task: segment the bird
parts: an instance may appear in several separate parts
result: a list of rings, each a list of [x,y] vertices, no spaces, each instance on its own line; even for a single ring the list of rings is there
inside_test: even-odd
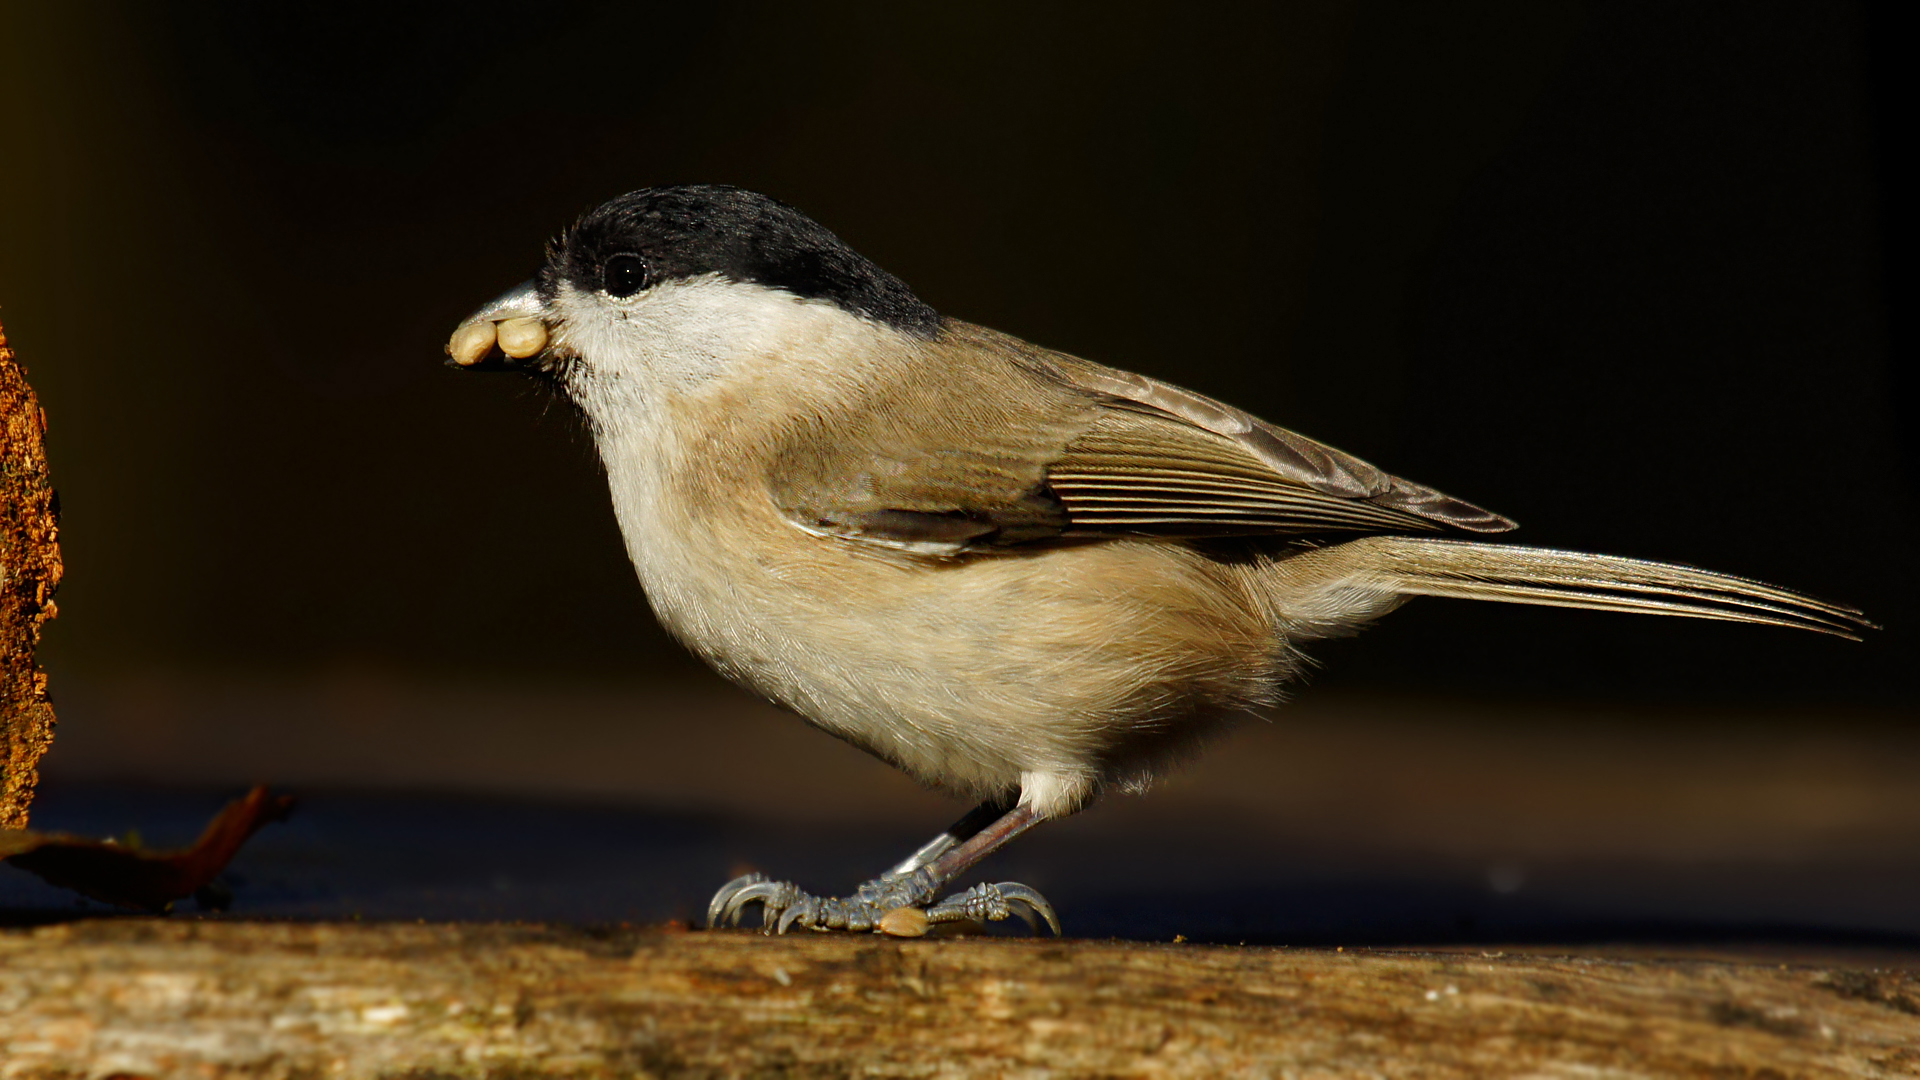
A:
[[[1080,811],[1106,791],[1142,791],[1248,712],[1275,704],[1306,663],[1304,644],[1352,634],[1415,597],[1431,596],[1704,618],[1804,629],[1856,640],[1873,627],[1860,610],[1747,579],[1686,566],[1490,541],[1516,523],[1201,394],[1044,347],[943,314],[798,208],[737,186],[703,184],[636,189],[588,211],[548,244],[534,276],[462,320],[445,347],[454,368],[526,372],[571,402],[592,434],[625,545],[651,608],[666,631],[726,678],[934,787],[978,804],[950,828],[845,897],[820,896],[755,872],[725,883],[707,907],[709,926],[735,925],[754,903],[769,934],[801,928],[919,935],[942,923],[1020,919],[1061,933],[1059,914],[1038,890],[1010,881],[949,893],[957,878],[1030,827]]]

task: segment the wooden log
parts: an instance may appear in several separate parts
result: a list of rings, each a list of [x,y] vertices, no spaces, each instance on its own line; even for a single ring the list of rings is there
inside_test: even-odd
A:
[[[57,498],[50,483],[44,444],[46,419],[0,326],[0,829],[22,829],[27,827],[29,807],[38,778],[38,763],[51,745],[55,720],[45,677],[34,659],[43,624],[57,613],[53,598],[63,572],[58,546]]]
[[[0,1073],[40,1079],[121,1075],[159,1078],[447,1076],[1075,1076],[1522,1077],[1884,1077],[1920,1075],[1920,980],[1913,967],[1366,950],[1346,951],[1011,939],[893,941],[874,937],[687,932],[670,928],[601,930],[506,924],[304,924],[129,918],[0,931]]]

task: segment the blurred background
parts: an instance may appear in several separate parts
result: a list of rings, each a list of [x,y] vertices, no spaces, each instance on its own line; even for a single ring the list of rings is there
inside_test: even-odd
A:
[[[444,336],[468,310],[529,275],[547,238],[604,198],[655,183],[732,182],[794,202],[949,314],[1193,387],[1521,521],[1525,542],[1695,563],[1859,604],[1887,628],[1864,645],[1751,627],[1421,600],[1355,641],[1330,644],[1296,702],[1148,800],[1122,799],[1023,841],[990,870],[1049,889],[1081,932],[1291,940],[1920,934],[1920,744],[1916,692],[1911,326],[1890,316],[1911,287],[1909,130],[1889,4],[1605,2],[839,5],[610,3],[494,4],[0,3],[0,315],[47,408],[68,575],[43,652],[62,721],[35,824],[100,831],[167,822],[187,836],[224,790],[259,778],[307,791],[308,816],[259,840],[236,911],[603,918],[684,916],[741,864],[842,890],[963,810],[726,687],[660,634],[626,562],[590,446],[570,415],[530,382],[442,368]],[[56,903],[8,871],[0,903]]]

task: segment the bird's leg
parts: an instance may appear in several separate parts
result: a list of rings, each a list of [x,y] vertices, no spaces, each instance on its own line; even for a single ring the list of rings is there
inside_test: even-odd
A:
[[[900,878],[920,869],[972,837],[1007,813],[1012,804],[989,800],[978,805],[940,834],[874,880],[865,883],[856,890],[855,896],[874,896],[886,888],[892,879]],[[759,873],[750,873],[733,880],[719,890],[710,902],[707,923],[710,928],[720,925],[722,919],[735,923],[746,905],[757,900],[762,902],[766,923],[771,926],[781,910],[791,907],[784,900],[785,896],[809,897],[791,883],[776,883]],[[746,890],[760,887],[750,896]]]
[[[977,806],[935,838],[917,850],[906,859],[881,875],[881,880],[907,874],[929,864],[960,844],[970,839],[1001,818],[1013,808],[1012,804],[989,800]]]
[[[1061,934],[1060,922],[1050,903],[1034,889],[1016,882],[982,883],[933,905],[925,910],[928,923],[959,921],[1000,921],[1016,914],[1037,930],[1037,917],[1044,920],[1057,937]],[[938,884],[949,882],[1024,831],[1046,819],[1021,803],[978,831],[975,835],[943,852],[929,864],[913,873],[926,873]]]
[[[783,933],[796,924],[819,930],[877,931],[887,913],[904,908],[922,911],[926,924],[962,920],[999,921],[1016,914],[1031,924],[1042,917],[1057,935],[1060,924],[1049,903],[1034,889],[1015,883],[983,884],[935,904],[943,886],[1007,842],[1045,818],[1025,806],[985,802],[885,874],[858,887],[852,896],[844,898],[815,897],[789,882],[774,882],[757,873],[743,876],[721,888],[709,905],[708,926],[736,923],[746,904],[760,902],[767,931]]]

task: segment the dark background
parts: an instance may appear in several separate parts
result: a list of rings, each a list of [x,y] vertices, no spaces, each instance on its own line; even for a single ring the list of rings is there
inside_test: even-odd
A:
[[[0,3],[0,314],[47,407],[69,575],[43,653],[63,720],[36,823],[98,832],[144,821],[152,838],[188,838],[227,786],[258,778],[307,787],[309,815],[256,843],[241,911],[653,918],[688,913],[743,864],[836,890],[887,863],[957,811],[887,769],[721,686],[656,630],[624,556],[591,448],[571,417],[529,382],[445,370],[441,344],[461,316],[535,267],[543,242],[589,206],[638,186],[708,180],[758,188],[799,205],[950,314],[1194,387],[1521,521],[1520,541],[1696,563],[1859,604],[1887,627],[1862,644],[1762,628],[1427,600],[1317,654],[1325,663],[1295,704],[1148,801],[1119,800],[1020,843],[994,869],[1049,890],[1078,931],[1344,941],[1654,933],[1697,939],[1790,926],[1920,935],[1920,745],[1912,722],[1916,655],[1911,350],[1910,121],[1895,5],[1619,2],[951,5]]]
[[[700,677],[644,614],[585,438],[530,385],[441,369],[444,335],[465,312],[530,271],[545,239],[595,202],[639,185],[718,180],[766,190],[801,206],[951,314],[1198,388],[1522,521],[1525,541],[1693,562],[1859,603],[1890,628],[1864,647],[1774,631],[1423,601],[1329,658],[1318,684],[1625,699],[1912,702],[1911,467],[1896,442],[1881,222],[1894,166],[1874,157],[1899,128],[1873,111],[1869,13],[1848,4],[1517,3],[1161,5],[407,4],[8,4],[1,11],[0,304],[49,411],[70,578],[45,653],[59,679],[137,667],[308,670],[338,665],[552,677]]]

